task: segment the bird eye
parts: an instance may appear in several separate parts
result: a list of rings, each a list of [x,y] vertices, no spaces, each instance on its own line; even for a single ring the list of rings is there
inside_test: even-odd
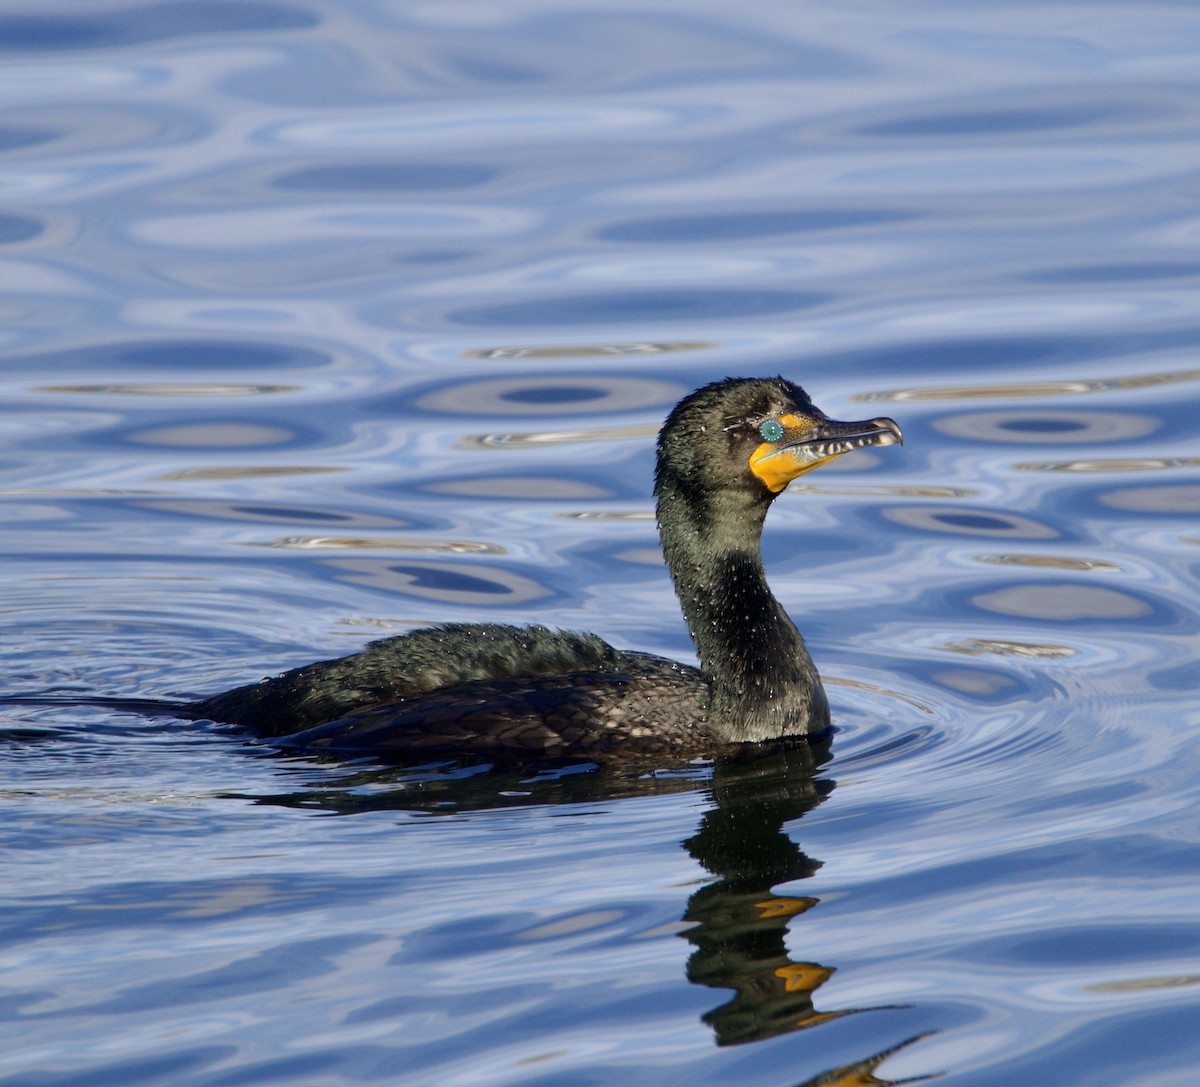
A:
[[[777,419],[767,419],[760,424],[758,429],[761,436],[766,442],[776,442],[784,435],[784,427]]]

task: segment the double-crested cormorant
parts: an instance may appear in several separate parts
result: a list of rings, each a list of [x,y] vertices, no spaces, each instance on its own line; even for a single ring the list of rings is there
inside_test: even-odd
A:
[[[288,737],[287,743],[350,753],[493,752],[560,754],[629,750],[708,751],[724,743],[768,740],[820,732],[829,725],[828,701],[802,637],[766,584],[760,553],[761,531],[768,508],[791,480],[853,449],[901,443],[901,429],[889,418],[843,423],[829,419],[797,384],[779,378],[719,380],[688,395],[673,409],[659,433],[655,489],[661,543],[701,664],[700,670],[658,656],[615,649],[594,635],[491,624],[450,624],[376,641],[354,656],[313,664],[188,705],[186,716],[244,725],[264,735]]]

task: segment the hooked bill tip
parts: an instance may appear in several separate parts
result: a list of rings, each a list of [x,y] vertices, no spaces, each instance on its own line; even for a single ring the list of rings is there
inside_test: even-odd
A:
[[[903,437],[902,432],[898,424],[890,418],[882,417],[872,420],[872,424],[879,430],[887,433],[880,434],[876,444],[880,445],[903,444]]]

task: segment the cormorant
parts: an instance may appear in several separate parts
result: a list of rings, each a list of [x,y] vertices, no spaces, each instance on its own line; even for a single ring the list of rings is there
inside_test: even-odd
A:
[[[699,669],[649,654],[616,649],[594,635],[494,624],[446,624],[376,641],[356,655],[309,665],[184,706],[183,715],[246,726],[262,735],[288,737],[283,743],[347,753],[404,754],[469,752],[549,755],[627,751],[702,753],[731,742],[756,742],[823,732],[829,725],[829,704],[804,640],[765,582],[759,543],[767,509],[791,480],[851,450],[902,443],[900,427],[888,417],[846,423],[827,418],[799,385],[777,378],[721,380],[690,393],[672,409],[658,436],[655,490],[661,545],[701,664]]]

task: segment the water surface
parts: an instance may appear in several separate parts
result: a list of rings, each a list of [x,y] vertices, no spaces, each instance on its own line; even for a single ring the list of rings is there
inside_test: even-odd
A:
[[[629,11],[574,3],[176,2],[8,6],[0,18],[1,503],[0,636],[5,695],[57,696],[65,705],[4,704],[0,766],[4,819],[0,1084],[548,1085],[879,1083],[930,1075],[963,1087],[1020,1083],[1153,1087],[1191,1081],[1200,1065],[1196,707],[1200,483],[1196,445],[1200,17],[1180,4],[827,5],[654,3]],[[657,548],[649,494],[653,433],[679,395],[719,376],[776,373],[801,381],[830,415],[897,417],[906,446],[852,455],[794,484],[773,510],[763,548],[774,587],[803,628],[833,699],[837,731],[830,746],[640,772],[349,765],[272,752],[237,732],[105,707],[100,697],[176,698],[215,691],[429,622],[482,619],[595,630],[618,645],[694,660]]]

